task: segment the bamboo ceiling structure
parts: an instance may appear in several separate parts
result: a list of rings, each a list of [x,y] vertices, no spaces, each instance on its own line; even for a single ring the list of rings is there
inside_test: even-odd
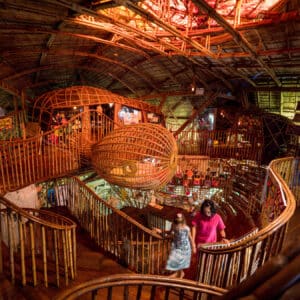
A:
[[[167,116],[188,117],[194,108],[202,107],[202,99],[207,92],[212,93],[218,91],[215,101],[222,102],[229,100],[241,101],[246,106],[245,98],[241,96],[241,91],[246,89],[280,89],[287,88],[299,89],[300,59],[300,31],[299,0],[263,0],[235,1],[195,0],[191,1],[159,0],[132,1],[126,0],[85,0],[45,0],[41,1],[27,0],[0,0],[0,106],[11,109],[18,105],[24,107],[29,106],[43,93],[76,85],[92,86],[105,89],[122,96],[138,98],[159,106]],[[204,96],[191,93],[191,85],[205,89]]]

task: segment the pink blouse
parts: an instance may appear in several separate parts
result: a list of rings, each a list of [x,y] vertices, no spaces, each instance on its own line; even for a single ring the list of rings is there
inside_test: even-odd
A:
[[[217,242],[217,232],[222,230],[226,228],[223,221],[220,215],[216,213],[216,214],[211,217],[208,217],[201,214],[201,212],[198,212],[195,216],[192,221],[192,226],[196,226],[196,233],[195,242],[196,244],[203,243],[210,243]]]

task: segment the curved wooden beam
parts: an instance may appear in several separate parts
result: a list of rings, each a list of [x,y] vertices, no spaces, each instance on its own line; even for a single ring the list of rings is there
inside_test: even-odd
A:
[[[117,65],[122,68],[128,70],[132,72],[141,78],[151,86],[154,90],[159,91],[159,88],[153,83],[151,79],[148,78],[148,76],[136,70],[136,69],[125,64],[109,58],[96,54],[92,54],[79,51],[66,50],[64,49],[65,50],[61,50],[49,51],[54,55],[60,55],[58,56],[64,55],[79,56],[86,57],[90,57],[108,62]],[[47,69],[56,68],[55,66],[41,66],[39,67],[23,71],[13,75],[2,78],[0,80],[11,80],[32,73],[38,72],[38,71]],[[10,55],[15,54],[18,52],[25,54],[27,52],[22,49],[19,50],[12,53],[10,52],[5,53]],[[79,68],[86,69],[97,70],[97,73],[99,73],[99,69],[84,66]],[[28,49],[28,54],[32,54],[34,52],[29,50]]]
[[[84,34],[73,33],[59,30],[41,28],[36,26],[30,26],[19,28],[12,28],[4,25],[0,27],[0,32],[19,33],[24,33],[24,32],[28,33],[28,32],[33,34],[38,33],[43,33],[52,35],[47,41],[45,49],[49,49],[53,39],[53,36],[58,35],[66,36],[95,41],[93,42],[104,44],[109,46],[118,48],[137,54],[147,58],[151,57],[144,51],[142,51],[140,47],[136,48],[123,44],[113,41],[106,40],[98,37]],[[131,38],[131,40],[136,41],[136,39]]]
[[[128,7],[130,10],[135,12],[140,16],[162,28],[168,32],[169,32],[174,36],[178,38],[184,42],[190,45],[201,52],[210,57],[215,58],[216,55],[205,47],[190,38],[182,33],[174,27],[168,24],[164,21],[147,11],[141,7],[138,6],[130,1],[125,0],[121,0],[124,6]]]
[[[281,86],[281,83],[276,76],[275,72],[260,58],[251,44],[236,30],[219,14],[210,6],[203,0],[192,0],[195,5],[200,9],[204,11],[212,18],[222,26],[233,38],[237,45],[249,52],[251,56],[263,69],[274,81],[277,85],[277,86]]]

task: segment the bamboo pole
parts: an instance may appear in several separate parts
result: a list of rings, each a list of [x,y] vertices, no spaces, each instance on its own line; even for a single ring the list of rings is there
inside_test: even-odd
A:
[[[73,253],[74,269],[74,277],[78,276],[77,275],[77,267],[76,269],[77,263],[77,247],[76,232],[76,228],[74,228],[73,230],[72,228],[72,232],[73,244],[72,242],[73,248]]]
[[[7,214],[7,223],[8,237],[8,241],[10,261],[11,280],[14,285],[15,283],[15,276],[14,259],[14,244],[12,234],[12,227],[13,229],[12,220],[12,214],[10,210]],[[8,211],[8,208],[7,209]]]
[[[22,285],[25,286],[26,284],[26,274],[25,259],[24,242],[25,244],[23,232],[22,218],[19,214],[18,219],[19,233],[20,243],[20,247],[21,267]]]
[[[37,284],[36,264],[35,251],[35,242],[34,233],[33,224],[30,220],[29,226],[30,232],[30,240],[31,250],[32,266],[33,282],[33,286],[36,286]]]
[[[72,233],[69,229],[67,232],[68,239],[69,251],[69,264],[71,276],[71,279],[74,279],[75,277],[74,267],[73,258],[72,237]]]
[[[55,261],[56,278],[56,284],[58,288],[60,286],[59,265],[59,259],[58,242],[57,231],[55,230],[53,230],[53,235],[54,242],[53,240],[54,245]]]
[[[48,287],[48,281],[47,264],[47,247],[46,242],[45,227],[42,225],[41,229],[42,233],[42,251],[43,261],[44,279],[44,283],[45,287]]]
[[[60,233],[62,233],[62,239],[63,255],[64,268],[65,274],[65,284],[68,285],[68,272],[67,257],[66,240],[66,235],[65,237],[66,232],[64,230]]]

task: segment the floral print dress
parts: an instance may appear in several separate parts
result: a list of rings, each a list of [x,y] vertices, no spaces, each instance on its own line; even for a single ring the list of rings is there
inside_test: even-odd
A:
[[[191,246],[189,238],[190,230],[189,226],[185,226],[179,229],[175,230],[174,229],[174,233],[173,240],[171,246],[171,251],[168,258],[166,266],[166,270],[172,271],[176,271],[184,269],[189,268],[191,260]]]

